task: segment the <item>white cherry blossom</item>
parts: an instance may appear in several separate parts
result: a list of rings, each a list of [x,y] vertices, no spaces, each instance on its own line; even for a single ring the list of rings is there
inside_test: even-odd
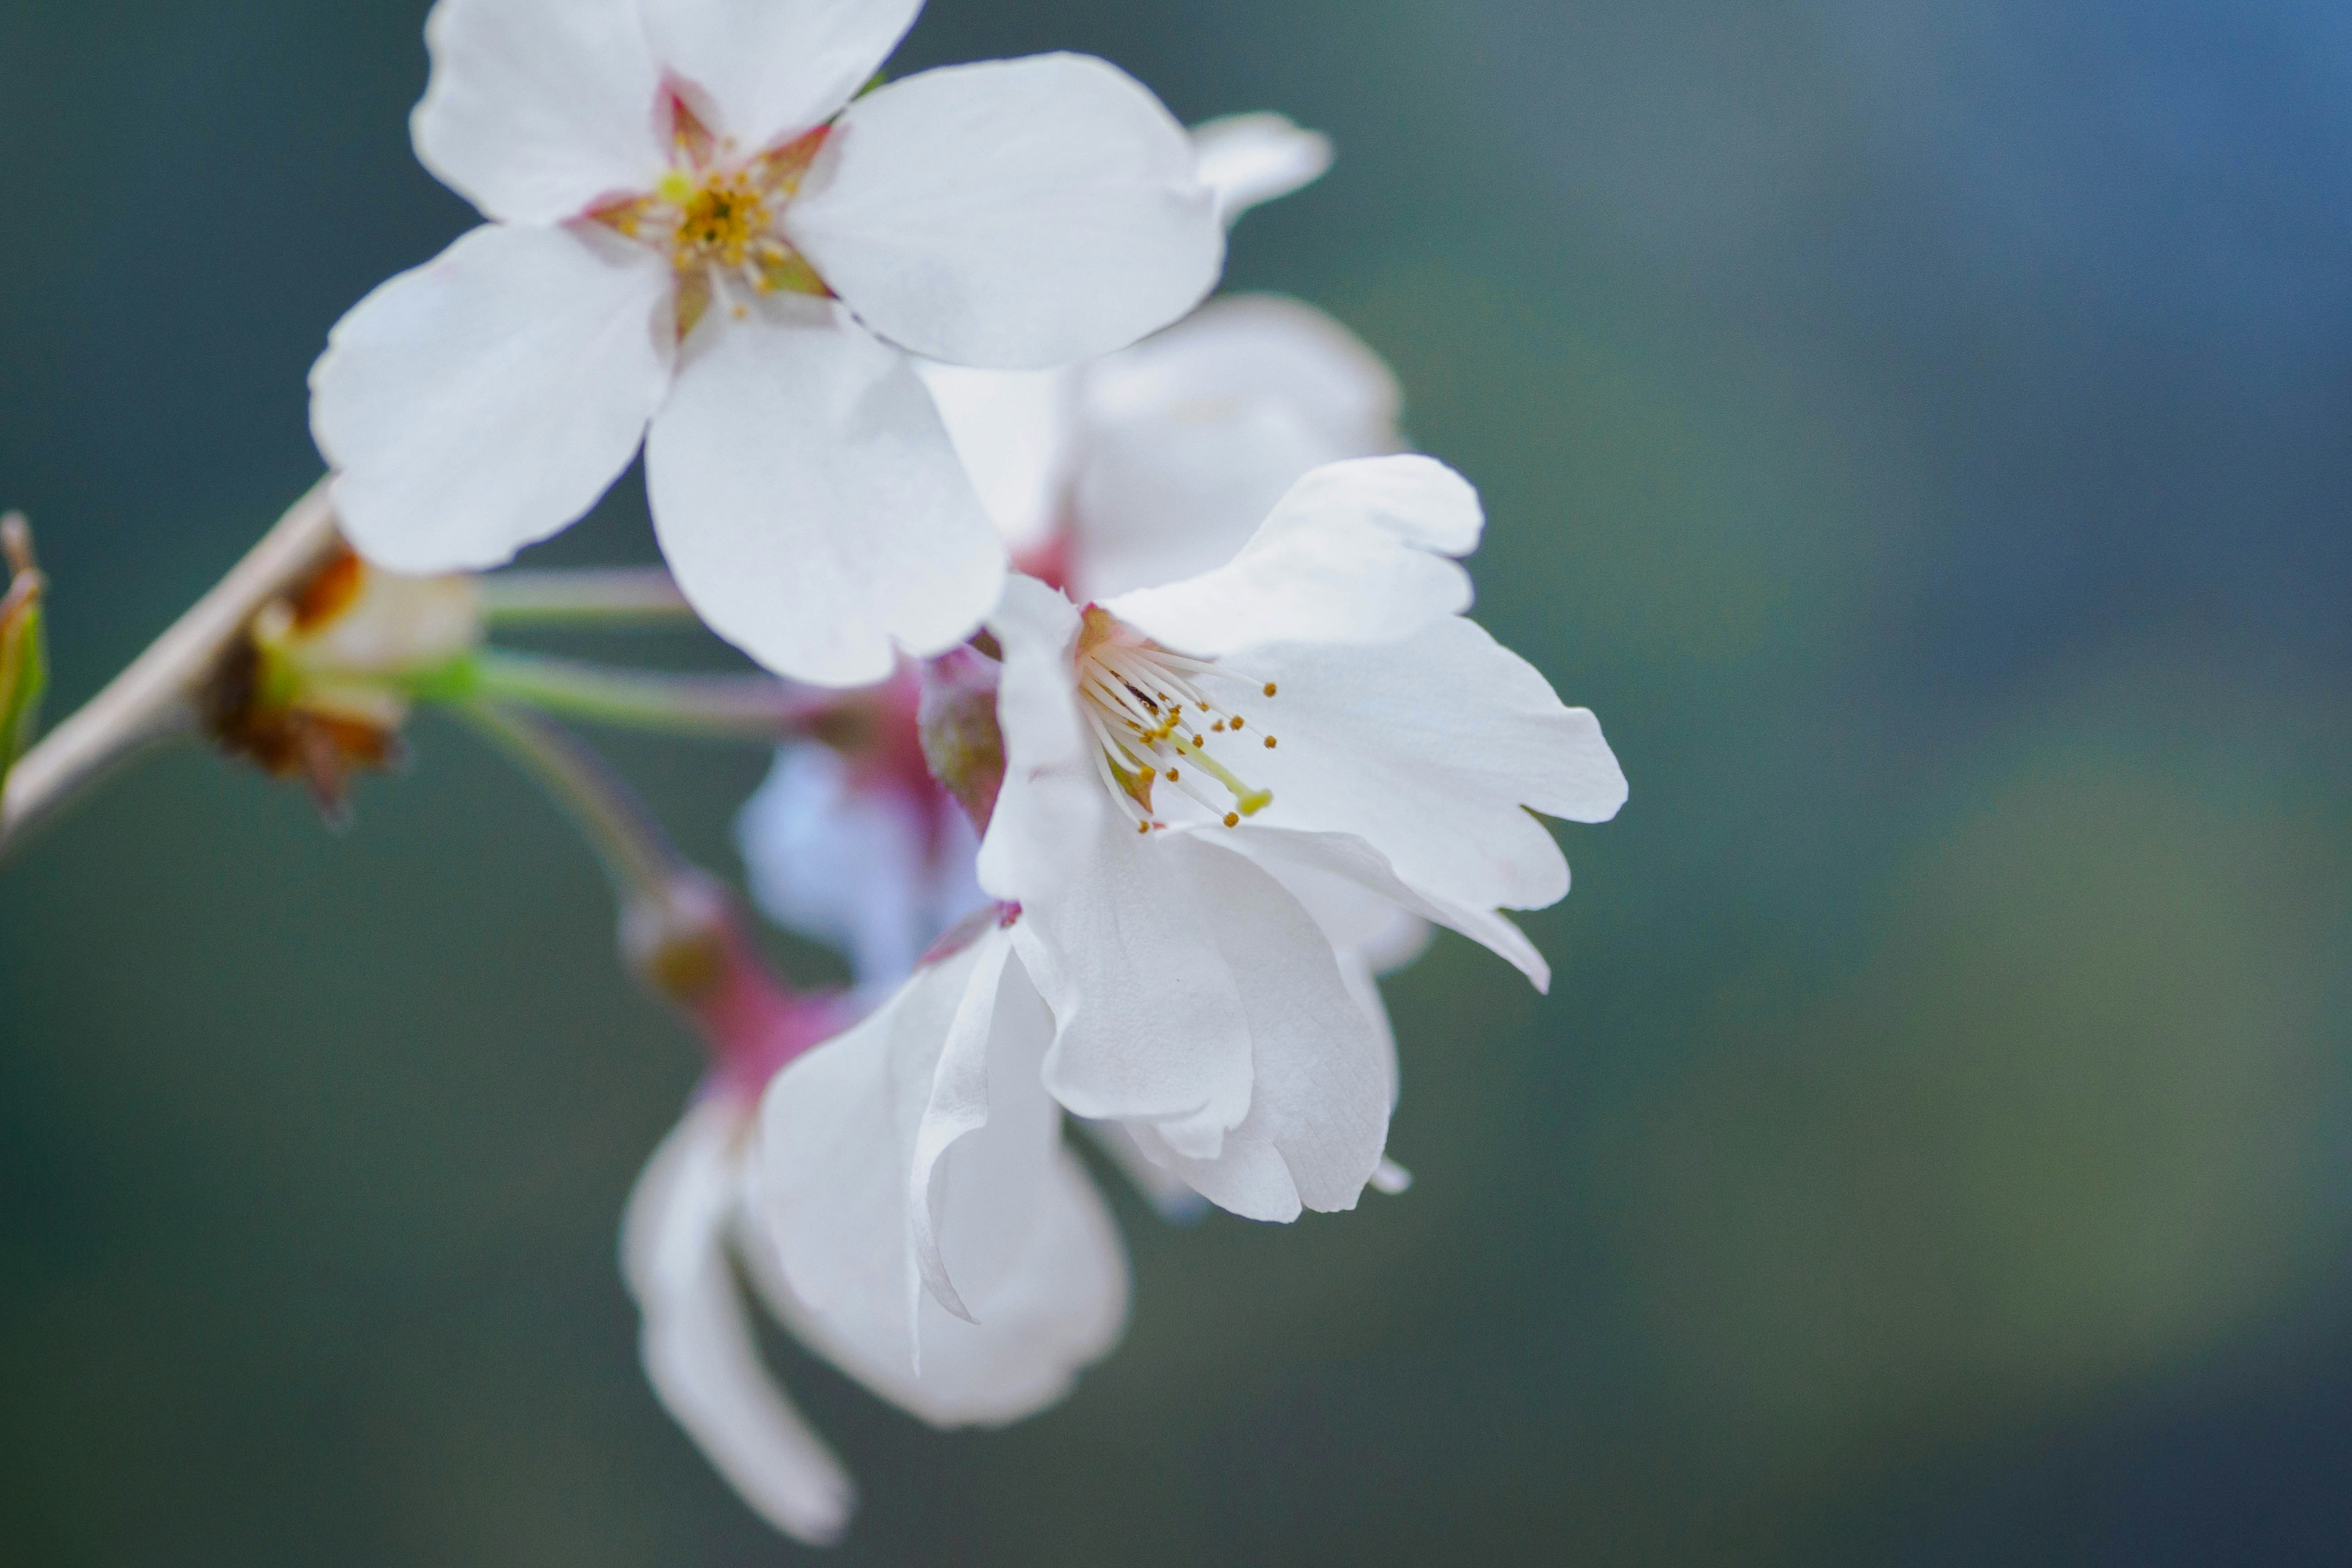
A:
[[[1321,462],[1396,450],[1398,389],[1381,362],[1327,316],[1294,300],[1247,296],[1218,301],[1138,347],[1054,377],[1065,395],[1045,404],[1024,400],[1024,376],[966,371],[937,383],[950,426],[1024,565],[1051,573],[1085,598],[1179,579],[1230,560],[1290,485]],[[846,951],[862,984],[895,985],[928,944],[983,898],[970,872],[971,838],[959,824],[941,822],[943,797],[919,773],[897,764],[913,747],[880,737],[855,763],[839,762],[813,742],[782,748],[773,773],[738,820],[737,838],[762,907],[787,928]],[[1052,450],[1045,468],[1019,476],[1020,454]],[[910,701],[880,717],[898,729],[912,724]],[[860,874],[839,876],[842,857],[855,855]]]
[[[1049,1091],[1076,1114],[1127,1122],[1148,1150],[1221,1205],[1260,1218],[1349,1206],[1380,1166],[1395,1069],[1385,1041],[1350,995],[1332,923],[1354,917],[1328,893],[1357,889],[1483,942],[1546,986],[1545,962],[1499,910],[1543,907],[1568,892],[1566,859],[1533,812],[1591,823],[1609,819],[1625,799],[1625,782],[1590,711],[1565,708],[1540,675],[1464,617],[1471,586],[1454,558],[1475,548],[1484,520],[1469,485],[1430,458],[1395,457],[1332,464],[1300,479],[1233,561],[1203,574],[1081,607],[1041,584],[1016,577],[990,624],[1005,657],[998,704],[1007,769],[979,858],[982,888],[1022,910],[1011,940],[1057,1026],[1043,1070]]]
[[[916,16],[919,0],[439,0],[427,25],[434,76],[413,121],[419,157],[490,219],[432,262],[381,286],[339,323],[312,376],[312,428],[336,475],[337,511],[355,546],[383,566],[416,573],[488,567],[582,516],[644,446],[656,531],[682,588],[712,627],[782,673],[839,686],[881,679],[902,647],[919,656],[960,641],[997,595],[1003,555],[908,356],[1012,369],[1052,365],[1120,347],[1184,313],[1213,286],[1223,257],[1216,200],[1195,176],[1192,144],[1149,91],[1102,61],[1063,54],[930,70],[856,96]]]
[[[1124,1251],[1108,1209],[1062,1139],[1062,1111],[1045,1091],[1039,1068],[1055,1027],[1003,931],[990,927],[923,967],[870,1019],[783,1069],[762,1100],[756,1200],[779,1287],[809,1341],[904,1405],[939,1426],[1005,1423],[1061,1397],[1080,1370],[1110,1349],[1125,1325],[1129,1283]]]
[[[1400,389],[1380,358],[1327,315],[1294,300],[1253,296],[1221,300],[1134,348],[1050,372],[1006,372],[920,363],[959,453],[1020,565],[1089,598],[1189,575],[1229,560],[1292,482],[1322,462],[1400,450]],[[887,989],[906,977],[919,953],[983,898],[971,874],[970,835],[940,819],[946,796],[903,762],[915,749],[902,731],[912,724],[912,701],[898,700],[858,731],[873,738],[845,762],[812,742],[789,744],[737,824],[737,839],[761,907],[786,928],[845,951],[861,984]],[[1328,140],[1276,113],[1250,113],[1211,121],[1192,131],[1200,174],[1227,220],[1317,179],[1331,163]],[[1406,918],[1401,952],[1409,958],[1421,928]],[[838,876],[844,857],[856,857],[860,875]]]
[[[854,1001],[790,993],[768,973],[724,905],[714,907],[716,944],[698,948],[713,970],[681,1004],[712,1055],[711,1073],[639,1179],[623,1226],[622,1269],[642,1312],[641,1358],[659,1400],[741,1497],[779,1529],[813,1544],[838,1538],[856,1502],[850,1478],[800,1414],[758,1349],[753,1309],[738,1279],[796,1339],[884,1398],[939,1426],[1006,1423],[1058,1399],[1080,1368],[1111,1348],[1125,1320],[1126,1258],[1107,1213],[1069,1156],[1051,1147],[1061,1118],[1037,1083],[1035,1062],[1051,1033],[1033,994],[1013,982],[996,1013],[1008,1071],[1026,1047],[1026,1098],[1000,1090],[993,1129],[949,1161],[939,1180],[943,1197],[979,1181],[973,1201],[1037,1243],[971,1264],[991,1315],[987,1323],[926,1324],[925,1357],[916,1365],[906,1289],[844,1310],[836,1274],[795,1264],[812,1294],[788,1277],[778,1241],[809,1237],[768,1223],[772,1213],[809,1217],[855,1279],[885,1275],[905,1256],[901,1229],[908,1161],[894,1138],[899,1095],[925,1092],[951,1031],[936,1005],[972,988],[978,972],[971,960],[937,964],[861,1024]],[[810,1125],[772,1113],[762,1140],[761,1096],[788,1075],[797,1083],[847,1084],[838,1123]],[[667,923],[640,933],[658,942]]]
[[[642,1313],[641,1351],[647,1375],[666,1407],[740,1495],[775,1528],[813,1545],[838,1540],[855,1509],[856,1489],[840,1463],[796,1408],[759,1354],[754,1322],[736,1282],[735,1261],[764,1245],[761,1233],[743,1225],[743,1169],[750,1115],[725,1097],[713,1095],[698,1102],[660,1146],[631,1195],[623,1231],[623,1270]]]

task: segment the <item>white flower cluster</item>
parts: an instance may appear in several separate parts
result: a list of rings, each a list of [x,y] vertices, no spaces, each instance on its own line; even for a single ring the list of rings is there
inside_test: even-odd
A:
[[[1415,954],[1433,923],[1471,936],[1545,985],[1546,963],[1501,910],[1548,906],[1568,892],[1568,866],[1538,814],[1591,823],[1615,814],[1626,784],[1595,721],[1465,616],[1482,510],[1465,479],[1403,447],[1393,378],[1345,329],[1305,305],[1261,297],[1211,302],[1231,219],[1321,174],[1328,146],[1272,114],[1183,131],[1147,90],[1105,62],[1066,54],[933,70],[874,86],[920,0],[439,0],[427,26],[434,71],[413,123],[419,157],[488,219],[434,261],[383,284],[343,319],[312,375],[312,418],[345,535],[377,567],[428,574],[491,567],[579,518],[642,451],[656,531],[679,587],[707,624],[778,675],[821,687],[877,687],[858,744],[791,746],[742,824],[755,889],[778,918],[849,951],[871,1011],[844,1032],[773,1053],[782,1070],[717,1079],[652,1163],[631,1205],[625,1254],[656,1389],[738,1489],[782,1529],[820,1542],[846,1522],[850,1483],[762,1369],[736,1269],[798,1337],[886,1397],[939,1425],[1008,1422],[1055,1400],[1119,1334],[1128,1268],[1109,1212],[1064,1132],[1081,1124],[1167,1209],[1202,1199],[1257,1220],[1353,1207],[1365,1185],[1403,1186],[1384,1152],[1398,1068],[1374,974]]]

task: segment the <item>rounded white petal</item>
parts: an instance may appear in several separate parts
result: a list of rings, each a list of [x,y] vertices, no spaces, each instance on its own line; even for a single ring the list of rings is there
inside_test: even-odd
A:
[[[1368,644],[1404,638],[1438,618],[1458,615],[1471,601],[1470,579],[1453,558],[1475,549],[1484,521],[1475,492],[1461,477],[1433,458],[1396,455],[1330,464],[1299,479],[1238,554],[1222,568],[1183,581],[1116,596],[1105,607],[1167,647],[1197,656],[1218,656],[1268,642]]]
[[[632,1194],[624,1226],[623,1269],[642,1312],[641,1352],[650,1381],[664,1405],[745,1500],[777,1528],[803,1542],[821,1546],[838,1539],[856,1504],[855,1488],[842,1467],[793,1408],[763,1363],[728,1256],[739,1191],[735,1162],[742,1113],[730,1104],[710,1099],[694,1108],[657,1151]]]
[[[917,367],[933,397],[958,455],[1007,544],[1015,553],[1046,545],[1059,521],[1074,432],[1071,409],[1076,376],[1071,370],[1027,371],[981,370],[923,361]]]
[[[1003,549],[956,459],[928,395],[904,357],[871,339],[829,303],[771,300],[740,321],[715,306],[688,345],[674,393],[655,419],[647,443],[647,476],[656,535],[682,591],[712,628],[779,674],[833,686],[873,683],[891,673],[898,647],[918,656],[938,653],[971,634],[997,598],[1004,571]]]
[[[1426,950],[1432,936],[1430,919],[1410,909],[1400,907],[1390,892],[1376,891],[1342,871],[1331,870],[1311,860],[1290,858],[1265,858],[1260,860],[1307,910],[1337,950],[1360,954],[1370,973],[1387,973],[1412,963]],[[1265,836],[1254,822],[1251,832],[1232,841],[1245,853],[1251,844]]]
[[[1380,456],[1401,449],[1402,388],[1384,362],[1335,318],[1301,301],[1276,295],[1235,295],[1213,300],[1176,326],[1087,367],[1082,416],[1091,429],[1187,413],[1207,420],[1227,407],[1260,401],[1285,408],[1347,457]]]
[[[747,1248],[752,1278],[778,1316],[798,1338],[875,1392],[935,1426],[1000,1426],[1021,1419],[1064,1398],[1080,1372],[1116,1345],[1125,1327],[1130,1289],[1124,1249],[1112,1215],[1081,1164],[1066,1148],[1055,1150],[1049,1181],[1039,1195],[1034,1241],[1016,1270],[987,1302],[979,1324],[953,1317],[928,1294],[918,1294],[916,1310],[923,1347],[919,1372],[908,1363],[904,1314],[820,1319],[793,1299],[767,1244]]]
[[[707,126],[747,153],[769,148],[824,123],[873,77],[920,12],[922,0],[638,0],[654,52]]]
[[[1335,154],[1328,136],[1303,129],[1278,112],[1253,112],[1222,117],[1192,129],[1199,177],[1217,196],[1221,216],[1229,225],[1250,208],[1291,194],[1319,179],[1330,167]]]
[[[1548,991],[1550,972],[1545,959],[1516,925],[1490,907],[1472,906],[1408,885],[1382,852],[1354,833],[1295,830],[1255,822],[1230,842],[1233,848],[1261,865],[1310,907],[1328,900],[1318,885],[1329,881],[1351,883],[1363,893],[1391,905],[1404,919],[1423,929],[1406,926],[1402,932],[1426,940],[1426,924],[1444,925],[1481,943],[1521,970],[1539,992]],[[1369,969],[1379,962],[1370,950],[1335,940],[1335,947],[1363,961]]]
[[[1543,908],[1568,893],[1568,868],[1549,833],[1529,811],[1586,823],[1608,820],[1626,799],[1625,778],[1590,710],[1564,707],[1542,675],[1466,619],[1444,616],[1404,642],[1349,647],[1301,643],[1252,650],[1244,664],[1249,680],[1276,682],[1279,696],[1252,706],[1251,723],[1279,737],[1279,748],[1251,756],[1251,777],[1275,795],[1253,826],[1355,835],[1379,851],[1406,885],[1434,900],[1473,910]]]
[[[1298,955],[1303,965],[1329,950],[1303,910],[1286,922],[1284,906],[1296,904],[1260,871],[1247,899],[1233,905],[1219,857],[1182,834],[1139,835],[1121,815],[1102,814],[1076,875],[1026,897],[1012,936],[1022,961],[1057,1023],[1055,1046],[1044,1067],[1045,1084],[1065,1107],[1083,1118],[1158,1122],[1168,1138],[1198,1157],[1214,1157],[1226,1132],[1244,1119],[1251,1102],[1253,1020],[1235,983],[1228,944],[1240,938]]]
[[[412,135],[419,160],[489,217],[520,223],[550,225],[580,216],[596,205],[651,190],[667,166],[662,131],[665,111],[659,73],[640,23],[636,0],[438,0],[425,28],[433,65],[426,92],[412,115]]]
[[[1079,414],[1083,437],[1070,507],[1072,592],[1097,601],[1204,574],[1231,561],[1296,482],[1321,464],[1398,451],[1401,392],[1385,364],[1334,319],[1301,302],[1271,296],[1219,299],[1161,334],[1087,366]]]
[[[669,268],[659,257],[592,225],[549,230],[494,225],[474,229],[432,262],[393,279],[364,298],[334,329],[310,376],[312,431],[336,477],[334,494],[339,521],[354,548],[381,567],[417,574],[492,567],[580,518],[626,467],[669,384],[674,354]]]
[[[798,742],[781,748],[770,775],[737,816],[736,837],[755,900],[780,925],[845,952],[861,988],[894,986],[911,973],[922,953],[956,921],[986,900],[972,873],[977,841],[961,811],[928,812],[894,782],[860,784],[837,752],[816,742]]]
[[[1393,1066],[1384,1035],[1351,992],[1334,954],[1304,911],[1262,868],[1211,841],[1193,841],[1189,871],[1200,889],[1224,912],[1218,944],[1249,1024],[1252,1091],[1248,1115],[1205,1154],[1189,1148],[1169,1122],[1129,1127],[1140,1144],[1219,1205],[1245,1217],[1284,1222],[1307,1208],[1327,1212],[1351,1209],[1381,1161],[1392,1099]]]
[[[1186,313],[1213,289],[1223,263],[1223,237],[1213,197],[1194,174],[1191,142],[1150,91],[1106,62],[1080,56],[1054,55],[932,70],[885,87],[853,104],[836,123],[783,222],[788,236],[858,317],[884,337],[934,360],[999,368],[1044,368],[1122,347]]]
[[[1124,1322],[1128,1285],[1123,1251],[1098,1198],[1059,1143],[1058,1119],[1036,1072],[1052,1026],[1034,991],[1007,960],[1007,938],[992,931],[962,952],[922,970],[883,1010],[781,1073],[763,1100],[758,1205],[801,1331],[814,1347],[884,1394],[937,1425],[1007,1422],[1062,1396],[1078,1370],[1110,1347]],[[909,1217],[927,1216],[971,1321],[955,1319],[923,1288]]]

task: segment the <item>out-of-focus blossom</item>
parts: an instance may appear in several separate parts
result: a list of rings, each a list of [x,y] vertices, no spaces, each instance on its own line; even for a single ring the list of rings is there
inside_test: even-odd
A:
[[[1534,812],[1589,822],[1609,819],[1626,798],[1624,780],[1591,712],[1563,707],[1543,677],[1464,617],[1471,586],[1454,557],[1475,549],[1483,521],[1475,491],[1444,465],[1408,456],[1331,465],[1301,479],[1232,562],[1208,574],[1081,607],[1041,584],[1016,577],[989,626],[1005,656],[998,702],[1007,771],[979,858],[982,888],[1022,910],[1011,940],[1057,1024],[1044,1081],[1072,1112],[1126,1123],[1150,1152],[1221,1205],[1256,1218],[1350,1206],[1381,1162],[1395,1070],[1386,1042],[1351,995],[1332,923],[1357,918],[1359,890],[1473,937],[1547,984],[1545,962],[1498,910],[1547,906],[1568,892],[1567,862]]]
[[[206,726],[225,751],[247,758],[275,776],[303,778],[330,816],[341,813],[350,775],[356,770],[383,767],[394,759],[411,703],[404,687],[455,662],[479,647],[483,627],[477,584],[467,576],[415,577],[377,569],[347,550],[337,553],[289,596],[265,605],[212,679],[207,698]]]
[[[1385,363],[1331,317],[1298,301],[1266,295],[1222,299],[1133,349],[1045,372],[1003,372],[926,362],[920,366],[961,459],[1022,569],[1090,598],[1194,574],[1228,560],[1297,478],[1322,463],[1402,450],[1399,387]],[[1328,141],[1275,114],[1248,114],[1209,122],[1192,131],[1199,170],[1227,219],[1312,182],[1330,165]]]
[[[856,700],[859,712],[871,718],[836,743],[802,740],[780,749],[769,776],[739,815],[735,831],[755,900],[782,926],[844,952],[861,985],[884,991],[905,978],[931,941],[984,901],[973,869],[978,840],[963,811],[933,782],[923,764],[914,717],[919,687],[908,675]]]
[[[1219,212],[1229,226],[1248,209],[1291,194],[1318,180],[1332,165],[1334,152],[1329,140],[1321,133],[1301,128],[1284,115],[1261,111],[1227,116],[1195,126],[1192,132],[1198,177],[1215,195]]]
[[[844,1468],[795,1408],[760,1355],[753,1319],[736,1279],[735,1261],[760,1245],[758,1237],[742,1229],[742,1177],[751,1143],[751,1111],[730,1093],[718,1090],[698,1100],[658,1149],[630,1197],[623,1232],[623,1270],[641,1312],[640,1355],[661,1404],[746,1501],[779,1530],[814,1545],[837,1540],[856,1505],[855,1487]]]
[[[855,98],[915,18],[920,0],[836,0],[756,7],[732,0],[440,0],[427,26],[435,73],[413,123],[419,158],[491,219],[431,263],[378,288],[338,325],[312,376],[313,432],[338,473],[335,501],[351,539],[374,561],[415,573],[486,567],[563,528],[592,506],[644,443],[655,527],[680,586],[711,626],[780,672],[836,686],[883,679],[900,648],[931,654],[962,638],[996,596],[1003,556],[907,355],[997,367],[1048,366],[1120,347],[1182,315],[1213,287],[1223,255],[1216,201],[1197,178],[1184,132],[1146,89],[1103,61],[1062,54],[928,71]]]

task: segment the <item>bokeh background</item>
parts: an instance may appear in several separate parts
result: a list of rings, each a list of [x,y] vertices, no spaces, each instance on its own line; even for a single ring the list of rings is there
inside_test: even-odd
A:
[[[2352,1561],[2352,13],[2328,0],[935,0],[899,67],[1064,47],[1134,69],[1186,118],[1271,106],[1334,134],[1342,162],[1323,185],[1246,220],[1230,278],[1338,311],[1400,369],[1417,438],[1486,489],[1481,616],[1602,717],[1634,783],[1617,824],[1564,830],[1579,890],[1528,923],[1559,966],[1549,1000],[1454,939],[1391,985],[1408,1086],[1391,1146],[1420,1184],[1344,1217],[1171,1229],[1126,1202],[1138,1290],[1128,1343],[1059,1409],[1005,1434],[933,1434],[781,1343],[778,1360],[866,1492],[842,1563],[2268,1563]],[[299,795],[189,751],[127,776],[0,875],[0,1559],[28,1563],[751,1563],[794,1560],[706,1469],[642,1386],[613,1243],[621,1198],[696,1075],[690,1043],[619,976],[595,868],[530,790],[451,727],[424,723],[411,775],[364,786],[353,832],[325,834]],[[0,501],[31,510],[52,574],[59,704],[94,691],[314,478],[302,375],[340,311],[470,222],[408,153],[425,0],[12,0],[0,9]],[[702,859],[731,868],[728,820],[765,765],[753,751],[613,744]],[[648,559],[635,482],[541,562]],[[835,971],[778,940],[796,974]]]

